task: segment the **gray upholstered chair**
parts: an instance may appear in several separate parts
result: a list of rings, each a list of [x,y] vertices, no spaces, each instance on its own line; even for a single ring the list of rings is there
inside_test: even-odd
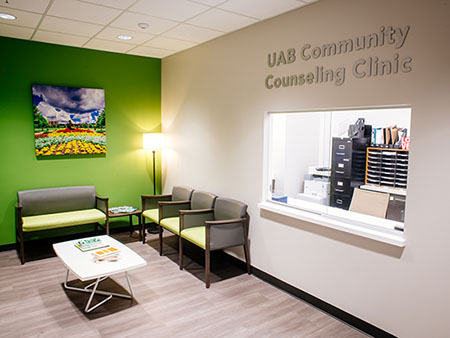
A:
[[[160,226],[159,237],[159,244],[160,256],[163,252],[163,242],[162,233],[163,227],[178,236],[180,231],[180,221],[179,212],[186,210],[206,211],[213,212],[214,203],[217,197],[216,195],[207,192],[197,191],[193,191],[191,199],[186,204],[186,201],[172,201],[168,202],[164,201],[159,202],[159,222]]]
[[[159,202],[164,201],[171,202],[175,201],[180,202],[184,202],[185,204],[189,204],[193,190],[193,189],[188,187],[182,186],[174,186],[171,194],[161,195],[141,195],[142,207],[142,216],[143,243],[145,244],[146,240],[145,229],[145,224],[146,219],[153,223],[159,225],[160,216],[159,213]],[[158,232],[162,231],[160,229]]]
[[[183,269],[183,238],[205,250],[205,280],[206,288],[210,287],[210,251],[222,249],[235,246],[243,245],[247,267],[247,271],[250,275],[250,269],[248,245],[248,223],[247,205],[235,200],[223,198],[217,198],[214,207],[213,211],[198,211],[192,210],[180,211],[179,261],[180,269]]]

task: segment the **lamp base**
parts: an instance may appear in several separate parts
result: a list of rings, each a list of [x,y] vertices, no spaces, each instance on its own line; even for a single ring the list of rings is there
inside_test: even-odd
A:
[[[147,229],[147,232],[150,234],[157,234],[159,233],[159,229],[157,224],[153,223],[152,224],[151,223]]]

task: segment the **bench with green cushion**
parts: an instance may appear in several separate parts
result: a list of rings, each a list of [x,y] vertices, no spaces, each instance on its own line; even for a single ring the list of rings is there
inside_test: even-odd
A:
[[[193,191],[189,204],[184,201],[177,202],[177,201],[166,202],[160,201],[159,204],[160,225],[159,240],[160,255],[162,255],[162,247],[163,242],[162,235],[162,228],[166,229],[178,236],[180,232],[180,223],[179,212],[186,210],[201,210],[211,212],[213,209],[215,200],[218,196],[207,192],[197,191]]]
[[[181,202],[188,206],[193,190],[193,189],[188,187],[182,186],[174,186],[172,190],[172,194],[160,195],[141,195],[142,206],[143,226],[145,229],[145,223],[146,219],[153,223],[159,225],[160,218],[159,211],[159,202]],[[168,207],[164,209],[167,215],[178,215],[178,209],[173,207]],[[144,230],[143,239],[143,245],[146,241],[146,235]],[[174,209],[175,211],[171,210]]]
[[[74,186],[70,187],[64,187],[19,191],[16,206],[16,239],[19,243],[19,254],[22,264],[25,264],[24,249],[24,233],[89,224],[96,224],[95,230],[97,234],[99,222],[105,222],[106,233],[109,234],[108,203],[108,199],[100,197],[96,195],[95,186]]]
[[[179,262],[180,269],[183,269],[183,238],[188,241],[205,250],[205,284],[208,289],[210,285],[210,251],[243,245],[245,258],[247,266],[248,273],[250,273],[250,268],[248,246],[248,228],[249,218],[247,212],[247,205],[241,202],[235,200],[224,198],[216,198],[213,211],[198,211],[192,210],[180,211]]]

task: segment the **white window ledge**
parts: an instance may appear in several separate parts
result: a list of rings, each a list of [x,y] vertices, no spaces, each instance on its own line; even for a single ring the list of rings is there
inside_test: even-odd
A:
[[[371,239],[390,244],[399,247],[405,247],[406,243],[403,232],[396,230],[379,227],[360,222],[350,221],[351,220],[336,217],[302,210],[285,205],[280,203],[276,203],[267,201],[259,203],[258,206],[260,209],[283,215],[323,226],[334,229]]]

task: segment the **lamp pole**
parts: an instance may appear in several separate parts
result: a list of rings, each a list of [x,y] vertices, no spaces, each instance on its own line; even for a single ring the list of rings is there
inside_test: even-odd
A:
[[[156,194],[156,185],[155,168],[155,152],[157,151],[153,150],[152,152],[153,158],[153,192],[155,196]]]
[[[155,156],[156,150],[152,150],[153,162],[153,195],[156,195],[156,179],[155,174],[156,176],[155,163]],[[152,223],[147,229],[149,233],[154,234],[158,234],[159,232],[158,226],[156,224]]]

